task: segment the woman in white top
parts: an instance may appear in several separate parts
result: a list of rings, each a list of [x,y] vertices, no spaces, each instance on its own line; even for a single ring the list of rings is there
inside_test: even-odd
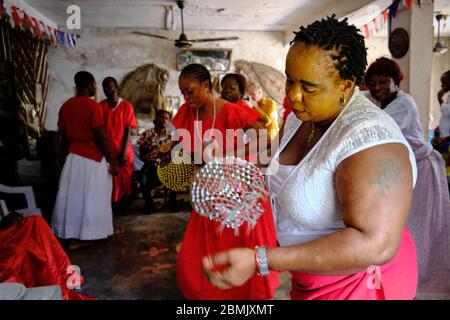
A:
[[[346,20],[338,21],[334,16],[318,21],[297,31],[286,59],[286,94],[293,109],[286,122],[281,138],[281,143],[268,168],[268,182],[274,213],[276,217],[277,235],[280,247],[237,248],[204,258],[203,267],[211,282],[216,286],[224,289],[244,284],[255,272],[265,277],[269,270],[290,270],[292,274],[291,299],[414,299],[417,285],[417,266],[415,246],[406,226],[416,174],[414,155],[395,122],[360,93],[357,88],[363,77],[367,63],[364,37],[359,34],[357,28],[348,24]],[[218,265],[226,266],[217,270]]]
[[[417,248],[419,271],[419,283],[418,292],[441,293],[450,293],[450,234],[449,230],[450,224],[450,200],[445,169],[445,163],[442,157],[425,139],[420,125],[418,109],[414,100],[411,96],[397,89],[404,75],[396,62],[387,58],[380,58],[370,65],[365,75],[365,80],[371,95],[382,109],[394,119],[412,148],[416,158],[418,173],[417,183],[414,189],[412,205],[408,222],[408,226],[415,241]]]
[[[441,88],[437,95],[438,101],[440,105],[441,116],[439,124],[440,133],[440,137],[444,138],[450,136],[450,95],[446,97],[448,101],[444,102],[443,97],[446,93],[450,91],[450,70],[446,72],[441,76]]]
[[[433,147],[442,154],[446,154],[450,153],[450,95],[448,95],[445,103],[443,98],[446,93],[450,91],[450,70],[441,75],[441,88],[438,93],[437,96],[440,107],[441,115],[439,123],[439,135],[437,135],[433,138],[432,143]]]

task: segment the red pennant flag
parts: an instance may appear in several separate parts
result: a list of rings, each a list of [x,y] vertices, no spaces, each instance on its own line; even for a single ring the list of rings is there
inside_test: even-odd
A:
[[[363,26],[364,30],[364,32],[365,38],[369,38],[370,36],[368,25],[367,24]]]
[[[410,9],[412,4],[412,0],[406,0],[406,8],[409,10]]]
[[[42,33],[40,29],[39,23],[37,22],[36,18],[32,17],[31,19],[33,23],[33,25],[34,33],[37,38],[41,38],[42,37]]]
[[[377,17],[376,17],[372,20],[374,25],[375,31],[377,33],[379,33],[379,26],[378,24]]]
[[[383,22],[386,23],[388,19],[388,11],[387,9],[383,11],[382,14],[383,18]]]
[[[16,27],[20,28],[21,24],[21,20],[18,12],[18,8],[16,6],[12,6],[11,9],[11,11],[12,19],[14,23],[14,27]]]
[[[22,22],[23,28],[27,30],[27,31],[31,31],[32,27],[32,23],[29,17],[24,10],[23,15]]]
[[[52,45],[54,42],[54,37],[52,29],[50,26],[47,26],[49,40]]]

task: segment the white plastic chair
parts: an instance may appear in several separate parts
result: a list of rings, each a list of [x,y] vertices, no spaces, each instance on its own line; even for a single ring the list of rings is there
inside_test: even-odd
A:
[[[14,193],[24,194],[27,204],[27,208],[23,208],[15,210],[25,216],[36,215],[42,215],[41,210],[37,207],[33,190],[34,189],[30,186],[12,187],[0,184],[0,192],[5,193],[16,194]],[[2,199],[1,211],[3,211],[2,216],[6,216],[9,212],[7,208],[7,203]]]

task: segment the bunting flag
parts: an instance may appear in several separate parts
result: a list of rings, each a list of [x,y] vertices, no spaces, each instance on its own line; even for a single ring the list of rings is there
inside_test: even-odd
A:
[[[379,26],[377,17],[376,16],[373,20],[373,22],[376,34],[377,33],[379,33]]]
[[[20,28],[21,24],[21,20],[19,15],[18,10],[16,6],[12,6],[11,9],[11,13],[13,24],[14,24],[14,28]]]
[[[364,34],[366,38],[369,38],[370,34],[369,32],[369,28],[367,24],[365,25],[364,26]]]
[[[361,27],[366,38],[369,38],[371,35],[380,33],[380,32],[385,30],[389,22],[389,18],[395,17],[397,13],[400,2],[400,0],[393,0],[391,4],[386,9],[382,11],[380,15],[375,17],[369,22]],[[412,6],[412,0],[406,0],[405,5],[408,10],[410,10]]]
[[[37,21],[36,18],[32,17],[31,19],[33,24],[34,35],[39,39],[43,38],[42,37],[42,33],[40,29],[40,25]]]
[[[400,3],[400,0],[394,0],[392,4],[388,7],[389,13],[389,15],[395,18],[397,13],[398,8]]]
[[[49,26],[47,26],[47,31],[48,31],[47,33],[48,39],[51,44],[55,43],[54,35],[51,27]]]
[[[22,22],[22,26],[24,30],[31,33],[32,31],[32,24],[31,20],[28,15],[24,12],[23,13]]]
[[[54,30],[55,34],[55,36],[57,43],[59,43],[63,45],[64,45],[65,41],[65,33],[59,30]]]
[[[386,9],[382,12],[383,22],[384,23],[386,23],[388,20],[388,9]]]
[[[68,46],[74,47],[76,44],[76,35],[73,35],[68,33],[66,34],[67,42],[70,45]]]
[[[17,6],[13,5],[9,8],[5,7],[4,0],[0,0],[0,19],[6,18],[11,27],[26,31],[35,38],[46,42],[50,44],[59,45],[64,45],[66,44],[72,47],[76,45],[76,40],[80,35],[74,35],[58,30],[52,28],[34,17],[29,15],[25,10],[20,10]]]
[[[412,4],[412,0],[406,0],[406,8],[409,10],[411,8]]]
[[[4,0],[0,0],[0,19],[2,19],[5,14],[6,11],[4,5]]]

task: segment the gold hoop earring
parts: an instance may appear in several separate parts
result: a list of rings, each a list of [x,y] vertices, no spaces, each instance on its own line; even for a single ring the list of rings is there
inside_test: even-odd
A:
[[[345,103],[345,98],[346,97],[342,96],[341,95],[340,100],[341,107],[344,107]]]

